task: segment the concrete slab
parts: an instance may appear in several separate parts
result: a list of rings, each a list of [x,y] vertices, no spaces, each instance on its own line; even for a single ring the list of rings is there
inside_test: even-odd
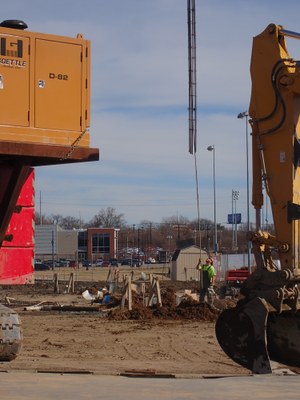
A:
[[[192,399],[211,400],[242,400],[264,399],[281,400],[285,398],[291,400],[298,400],[300,395],[300,375],[257,375],[246,377],[211,377],[190,379],[186,378],[169,379],[161,378],[130,378],[118,376],[38,373],[28,372],[10,372],[0,374],[1,399],[10,400],[20,400],[28,399],[35,400],[62,399],[87,400],[92,399],[119,400],[161,400],[165,399],[180,400]]]

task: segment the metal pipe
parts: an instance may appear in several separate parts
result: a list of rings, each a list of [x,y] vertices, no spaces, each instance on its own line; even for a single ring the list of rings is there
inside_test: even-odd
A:
[[[300,39],[300,33],[295,32],[283,29],[281,29],[280,31],[279,29],[279,34],[289,37],[297,39]]]
[[[235,243],[234,236],[235,238],[234,233],[234,192],[232,189],[232,252],[234,249],[234,241]]]
[[[245,124],[246,142],[246,178],[247,200],[247,232],[249,235],[250,227],[250,199],[249,190],[250,192],[249,185],[249,155],[248,134],[248,124],[249,112],[245,111],[238,114],[237,118],[241,119],[245,118],[246,126]],[[248,268],[250,271],[251,253],[251,247],[250,242],[247,238],[247,254]]]
[[[212,152],[213,156],[213,196],[214,216],[214,252],[216,256],[218,252],[218,246],[217,227],[216,207],[216,180],[215,161],[215,146],[213,145],[207,147],[207,150]]]

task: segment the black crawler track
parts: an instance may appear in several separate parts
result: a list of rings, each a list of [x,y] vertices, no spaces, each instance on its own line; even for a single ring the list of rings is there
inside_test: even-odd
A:
[[[22,338],[21,325],[18,315],[15,311],[3,305],[0,305],[0,361],[10,361],[16,358],[21,349]]]

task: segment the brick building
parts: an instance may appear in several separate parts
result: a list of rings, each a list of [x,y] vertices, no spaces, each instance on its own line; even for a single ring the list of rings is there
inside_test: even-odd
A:
[[[84,260],[88,260],[92,262],[99,258],[106,260],[117,257],[118,241],[118,229],[110,228],[93,228],[81,229],[65,230],[56,225],[36,225],[35,232],[35,257],[43,260],[52,259],[52,258],[56,260],[63,258],[80,261]]]

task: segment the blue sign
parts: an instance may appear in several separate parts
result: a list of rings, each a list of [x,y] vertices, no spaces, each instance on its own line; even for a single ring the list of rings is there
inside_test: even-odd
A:
[[[241,215],[241,213],[237,213],[235,214],[228,214],[228,224],[240,224],[242,220]]]

